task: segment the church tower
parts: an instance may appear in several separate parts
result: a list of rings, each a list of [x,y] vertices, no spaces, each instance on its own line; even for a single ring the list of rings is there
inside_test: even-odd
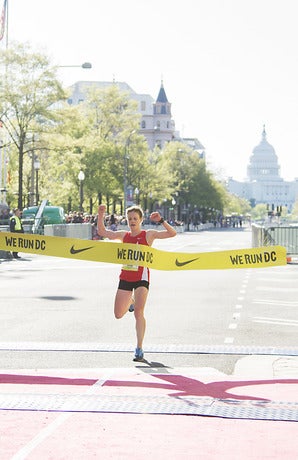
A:
[[[158,147],[162,149],[166,143],[171,141],[174,139],[175,129],[175,124],[171,114],[171,104],[168,100],[166,94],[163,83],[161,80],[161,85],[156,101],[153,105],[153,145]]]
[[[144,135],[148,143],[150,149],[152,150],[156,147],[162,149],[165,145],[167,143],[171,141],[175,138],[175,124],[171,114],[171,102],[169,104],[162,80],[161,85],[156,101],[150,96],[146,95],[140,95],[139,100],[140,112],[142,116],[140,126],[140,133]]]
[[[166,115],[166,116],[171,118],[171,105],[168,101],[164,88],[162,80],[158,96],[156,101],[154,105],[154,115],[162,115],[162,116]]]

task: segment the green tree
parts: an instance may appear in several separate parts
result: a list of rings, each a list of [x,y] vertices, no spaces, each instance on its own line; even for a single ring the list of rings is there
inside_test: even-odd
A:
[[[12,43],[9,49],[0,51],[0,65],[2,69],[0,84],[0,118],[9,135],[9,144],[15,147],[18,157],[18,207],[23,208],[23,176],[24,156],[30,152],[33,156],[35,151],[43,147],[40,143],[40,137],[43,131],[48,129],[49,122],[55,119],[55,113],[54,104],[66,98],[65,92],[56,77],[55,68],[50,65],[49,58],[43,54],[32,50],[28,44]]]
[[[264,220],[267,218],[268,214],[267,205],[265,204],[257,204],[251,211],[251,215],[253,220]]]
[[[90,197],[96,198],[105,195],[108,206],[110,198],[113,203],[122,201],[124,190],[124,182],[139,190],[140,196],[144,198],[148,179],[154,177],[154,172],[150,165],[149,158],[150,154],[145,138],[138,134],[140,119],[135,102],[130,99],[128,94],[119,90],[117,86],[112,86],[104,90],[92,89],[89,93],[85,103],[83,109],[88,120],[89,128],[85,135],[85,145],[82,149],[82,163],[86,174],[85,185],[86,191]]]
[[[291,220],[296,221],[298,220],[298,200],[296,200],[293,207],[290,217]]]
[[[224,207],[224,215],[227,215],[236,214],[244,216],[251,213],[251,207],[249,202],[245,199],[229,193],[225,190]]]
[[[23,187],[29,191],[32,184],[33,163],[36,153],[39,152],[40,167],[40,195],[47,198],[55,204],[77,207],[79,203],[79,188],[78,173],[81,169],[85,172],[84,188],[85,196],[90,199],[90,209],[94,202],[105,196],[107,204],[123,202],[124,183],[138,190],[138,199],[145,208],[152,206],[156,202],[172,201],[175,196],[181,205],[200,206],[221,210],[225,197],[221,187],[207,169],[204,161],[199,159],[197,154],[183,143],[171,142],[162,150],[149,151],[145,138],[139,134],[140,119],[135,102],[131,100],[129,94],[121,92],[115,84],[104,90],[93,89],[89,91],[85,102],[74,107],[70,106],[65,102],[67,95],[56,77],[56,68],[51,66],[49,58],[42,54],[32,50],[29,45],[13,44],[8,50],[0,51],[0,63],[4,69],[0,85],[0,119],[8,132],[11,149],[10,161],[13,171],[18,170],[17,178],[18,186],[15,190],[18,196],[18,206],[23,207]]]
[[[88,120],[82,111],[80,105],[76,106],[71,106],[66,103],[60,103],[55,114],[55,123],[53,123],[48,131],[43,133],[42,138],[42,144],[47,146],[42,155],[40,173],[41,173],[40,182],[41,194],[49,199],[50,202],[61,205],[66,209],[73,207],[78,208],[79,202],[79,185],[78,174],[80,169],[84,169],[84,152],[86,148],[87,136],[89,129],[89,125]]]
[[[224,195],[222,188],[219,183],[216,182],[211,173],[207,170],[205,161],[199,158],[198,154],[183,143],[172,142],[166,146],[160,160],[164,171],[168,171],[166,175],[167,179],[168,189],[171,194],[177,197],[179,205],[187,209],[199,208],[207,210],[220,211],[223,209]]]

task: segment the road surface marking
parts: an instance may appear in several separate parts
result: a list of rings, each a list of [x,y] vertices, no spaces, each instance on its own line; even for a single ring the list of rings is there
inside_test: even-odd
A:
[[[52,435],[58,427],[62,425],[65,421],[73,415],[72,411],[67,413],[63,413],[59,416],[45,428],[43,429],[13,456],[11,460],[22,460],[28,456],[32,451],[48,437]],[[103,386],[106,381],[109,380],[114,370],[110,369],[109,372],[88,389],[85,394],[90,394],[94,393],[98,386]]]

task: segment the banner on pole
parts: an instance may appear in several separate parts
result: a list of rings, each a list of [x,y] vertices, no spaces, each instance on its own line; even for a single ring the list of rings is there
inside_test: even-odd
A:
[[[3,38],[5,33],[6,20],[7,8],[7,0],[4,0],[3,6],[0,19],[0,42]]]

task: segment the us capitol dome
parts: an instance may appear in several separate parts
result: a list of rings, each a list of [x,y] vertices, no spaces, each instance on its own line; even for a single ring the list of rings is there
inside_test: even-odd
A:
[[[261,141],[252,151],[247,168],[247,180],[243,182],[237,181],[232,178],[228,178],[228,191],[240,197],[248,200],[253,207],[257,204],[266,204],[270,205],[270,209],[274,209],[278,206],[284,206],[291,211],[298,196],[298,180],[292,181],[285,181],[280,176],[280,167],[278,163],[278,158],[274,148],[267,140],[267,134],[264,124],[263,128]]]

